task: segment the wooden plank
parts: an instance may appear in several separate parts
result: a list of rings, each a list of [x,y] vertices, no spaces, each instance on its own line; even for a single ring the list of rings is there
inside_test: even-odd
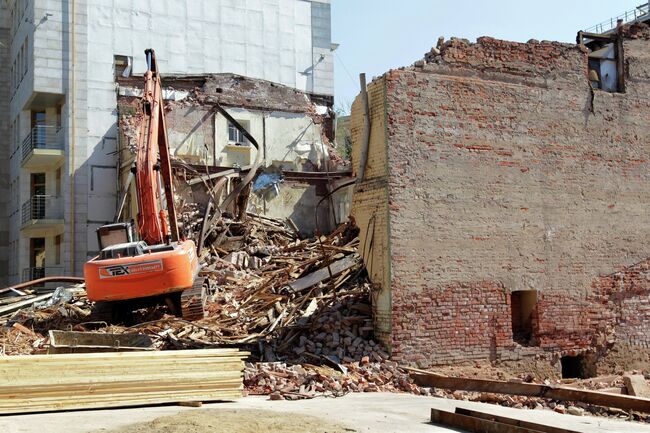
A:
[[[423,386],[436,387],[446,389],[496,393],[540,397],[564,401],[574,401],[603,406],[650,413],[650,399],[585,390],[549,385],[510,382],[482,379],[448,377],[426,372],[410,373],[416,384]]]
[[[358,264],[358,257],[355,255],[350,255],[332,263],[328,267],[326,266],[290,283],[283,289],[290,293],[298,293],[330,278],[330,270],[332,278],[336,276]]]
[[[455,412],[457,414],[493,421],[504,424],[516,426],[535,431],[546,433],[579,433],[579,432],[563,428],[551,426],[544,424],[535,423],[523,420],[516,419],[468,409],[456,407]]]
[[[540,433],[540,430],[533,430],[518,426],[501,423],[494,421],[488,420],[436,409],[431,409],[431,422],[465,430],[470,432],[481,433]]]
[[[227,169],[229,170],[224,170],[220,172],[210,174],[191,179],[187,181],[188,185],[193,185],[199,183],[216,178],[226,176],[235,175],[240,176],[240,171],[238,168],[237,170],[233,169]]]
[[[80,354],[18,356],[0,358],[0,414],[111,407],[191,401],[210,401],[231,399],[240,397],[243,389],[242,374],[244,366],[243,359],[249,354],[235,349],[203,349],[182,351],[96,353]]]
[[[11,304],[0,308],[0,315],[13,312],[18,310],[24,307],[29,306],[37,302],[40,302],[48,299],[52,297],[53,293],[49,293],[29,299]]]

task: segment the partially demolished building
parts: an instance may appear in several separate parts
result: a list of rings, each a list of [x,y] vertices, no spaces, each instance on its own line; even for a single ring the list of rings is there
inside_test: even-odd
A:
[[[352,109],[353,167],[355,176],[364,175],[354,194],[352,211],[361,230],[360,249],[375,287],[373,303],[376,333],[391,350],[393,359],[423,366],[461,361],[497,360],[525,363],[531,360],[573,374],[588,375],[596,369],[605,371],[607,358],[616,357],[619,368],[632,368],[636,361],[648,361],[650,310],[650,226],[649,145],[650,31],[645,25],[622,26],[613,35],[591,39],[583,37],[578,45],[544,41],[517,43],[483,37],[473,43],[458,39],[443,41],[414,66],[393,70],[374,80],[367,88],[369,133],[364,141],[364,98],[358,97]]]
[[[250,198],[245,205],[257,212],[274,218],[289,219],[301,234],[312,236],[317,227],[326,233],[340,223],[346,221],[349,214],[349,191],[342,190],[333,194],[331,199],[317,207],[319,201],[349,177],[350,170],[333,149],[331,101],[268,81],[231,74],[211,74],[188,76],[164,76],[166,119],[169,143],[177,176],[187,182],[180,182],[176,190],[181,192],[180,203],[201,203],[203,211],[209,196],[226,196],[242,178],[252,171],[266,170],[266,175],[253,184]],[[119,141],[119,188],[126,193],[126,217],[137,214],[132,183],[129,176],[134,157],[132,150],[137,143],[142,85],[142,77],[119,77],[118,81]],[[258,149],[216,108],[220,107],[255,138]],[[319,228],[314,218],[317,211],[319,218]]]

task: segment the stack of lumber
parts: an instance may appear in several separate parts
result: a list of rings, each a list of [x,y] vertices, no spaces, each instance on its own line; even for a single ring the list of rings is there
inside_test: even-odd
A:
[[[72,354],[1,357],[0,362],[0,414],[37,412],[76,409],[101,408],[168,403],[226,400],[236,399],[242,395],[242,385],[243,358],[249,354],[236,349],[208,349],[176,351]]]

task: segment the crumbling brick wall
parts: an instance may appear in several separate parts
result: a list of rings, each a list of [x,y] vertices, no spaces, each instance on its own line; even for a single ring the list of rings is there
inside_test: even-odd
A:
[[[597,351],[618,340],[647,347],[649,337],[644,329],[650,322],[648,279],[639,267],[650,254],[650,187],[647,174],[650,168],[649,95],[650,45],[645,36],[625,40],[626,94],[592,91],[587,80],[587,53],[584,47],[552,42],[516,43],[481,37],[474,45],[460,39],[444,43],[413,67],[392,71],[375,81],[385,88],[385,119],[387,139],[389,224],[387,235],[390,257],[391,333],[388,343],[396,360],[427,365],[461,360],[510,359],[546,352],[565,354],[588,350]],[[532,347],[523,347],[512,340],[510,292],[535,289],[540,293],[534,314]]]
[[[360,231],[360,246],[367,270],[374,284],[373,293],[373,313],[376,337],[385,342],[390,342],[391,322],[390,277],[388,227],[388,168],[385,114],[385,87],[382,79],[368,85],[368,100],[371,125],[369,147],[365,172],[361,180],[359,167],[363,148],[361,144],[364,126],[363,106],[360,100],[355,101],[351,121],[351,134],[355,143],[360,143],[352,148],[353,174],[359,181],[355,188],[352,212]]]

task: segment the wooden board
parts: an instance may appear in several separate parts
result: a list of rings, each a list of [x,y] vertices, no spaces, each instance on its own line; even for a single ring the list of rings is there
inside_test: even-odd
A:
[[[243,388],[242,376],[243,360],[248,354],[237,349],[207,349],[175,351],[97,353],[0,357],[0,414],[23,413],[77,409],[114,407],[195,401],[230,400],[241,396]]]
[[[650,399],[585,390],[548,385],[525,383],[508,382],[484,379],[449,377],[414,369],[409,369],[416,384],[423,386],[436,387],[446,389],[498,393],[516,395],[540,397],[563,401],[574,401],[603,406],[650,413]]]
[[[332,277],[335,277],[343,272],[359,263],[359,258],[354,254],[334,262],[329,265],[311,273],[288,284],[284,289],[285,290],[290,293],[297,293],[307,289],[317,284],[330,278],[330,271]]]

